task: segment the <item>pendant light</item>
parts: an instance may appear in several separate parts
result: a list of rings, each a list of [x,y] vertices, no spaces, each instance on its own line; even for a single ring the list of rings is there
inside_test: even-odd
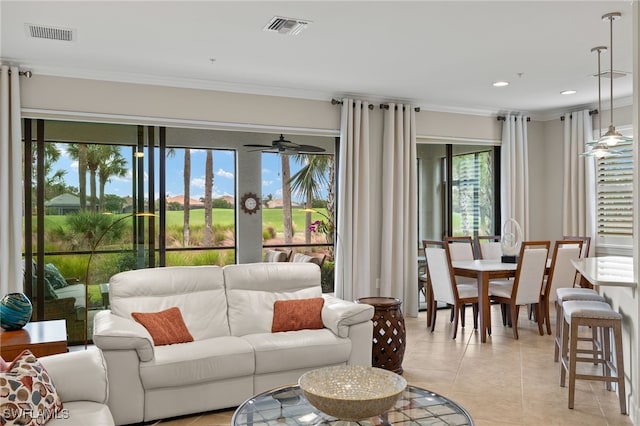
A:
[[[624,136],[615,130],[613,117],[613,79],[614,75],[613,62],[613,21],[621,18],[621,12],[611,12],[602,16],[603,21],[609,21],[610,27],[610,43],[609,47],[610,55],[610,123],[607,131],[604,136],[600,137],[597,142],[599,144],[603,143],[609,146],[614,146],[620,142],[631,141],[632,139]]]
[[[609,145],[602,141],[603,137],[601,131],[602,127],[601,120],[601,77],[601,52],[607,50],[607,46],[598,46],[591,49],[591,52],[597,51],[598,57],[598,68],[597,72],[598,82],[598,125],[599,137],[597,141],[593,142],[589,142],[586,144],[593,147],[589,150],[580,154],[581,157],[592,157],[601,158],[619,155],[615,151],[609,148]]]

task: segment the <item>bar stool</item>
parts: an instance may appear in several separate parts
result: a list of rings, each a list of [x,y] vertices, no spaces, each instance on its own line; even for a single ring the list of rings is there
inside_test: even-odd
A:
[[[611,382],[617,382],[621,414],[627,414],[622,340],[621,331],[622,316],[611,308],[607,303],[596,301],[565,301],[563,305],[564,319],[563,324],[561,354],[561,369],[560,386],[565,387],[567,370],[569,374],[569,387],[568,408],[574,408],[575,386],[575,380],[593,380],[606,382],[606,389],[611,390]],[[603,375],[576,374],[576,366],[578,362],[594,362],[593,358],[579,357],[580,353],[591,353],[592,351],[578,348],[578,330],[580,326],[588,326],[601,329],[603,336],[601,356],[597,361],[603,365]],[[615,360],[611,352],[611,332],[613,333]]]
[[[563,318],[563,311],[562,306],[565,301],[585,300],[605,302],[604,297],[598,294],[595,290],[586,288],[556,288],[556,298],[555,302],[556,316],[555,345],[554,352],[554,362],[558,362],[562,339],[561,333]],[[597,333],[595,329],[592,329],[592,338],[579,338],[580,341],[592,341],[593,350],[597,352],[599,344],[597,338]]]

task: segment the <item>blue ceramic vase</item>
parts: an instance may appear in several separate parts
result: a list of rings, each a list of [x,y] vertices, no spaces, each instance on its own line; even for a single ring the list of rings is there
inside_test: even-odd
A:
[[[32,305],[29,299],[22,293],[7,293],[0,301],[0,326],[5,330],[15,330],[20,329],[26,325],[31,318],[32,312]]]

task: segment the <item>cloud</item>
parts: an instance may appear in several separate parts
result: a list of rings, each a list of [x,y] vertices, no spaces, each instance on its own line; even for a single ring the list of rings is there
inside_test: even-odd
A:
[[[205,186],[205,179],[203,178],[193,178],[191,181],[191,186],[192,186],[203,189]]]
[[[264,187],[268,187],[272,185],[277,181],[274,180],[263,180],[262,185]]]
[[[77,171],[78,169],[78,161],[72,161],[70,165],[68,166],[72,169]]]
[[[263,174],[268,174],[273,173],[273,171],[269,169],[265,168],[263,168],[262,171]]]
[[[112,176],[111,179],[112,181],[123,182],[131,182],[133,178],[133,174],[132,169],[128,169],[125,176],[122,177],[118,176]]]
[[[234,177],[233,173],[229,172],[226,171],[221,168],[214,174],[217,176],[229,179],[233,179]]]
[[[276,189],[274,196],[277,197],[282,197],[283,191],[282,193],[282,189],[278,189],[277,191]]]

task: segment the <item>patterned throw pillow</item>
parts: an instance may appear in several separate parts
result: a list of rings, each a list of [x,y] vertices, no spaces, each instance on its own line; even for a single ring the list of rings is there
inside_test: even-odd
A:
[[[293,331],[305,329],[319,329],[323,328],[321,313],[324,302],[323,297],[318,298],[283,300],[278,300],[274,302],[274,311],[272,325],[272,332]]]
[[[50,283],[53,289],[59,289],[67,286],[68,284],[62,275],[52,262],[44,265],[45,279],[48,283]]]
[[[63,409],[63,405],[51,378],[37,359],[29,350],[25,350],[10,364],[7,371],[0,373],[0,424],[31,425],[42,425],[51,419],[59,416]]]
[[[150,313],[132,312],[131,314],[134,319],[145,327],[151,335],[155,346],[167,345],[181,343],[191,342],[194,340],[185,323],[180,311],[176,306],[163,311]]]

